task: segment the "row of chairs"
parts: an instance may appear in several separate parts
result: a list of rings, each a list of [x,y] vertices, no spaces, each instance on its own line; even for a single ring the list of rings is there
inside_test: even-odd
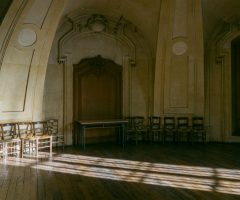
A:
[[[31,153],[32,151],[36,152],[36,156],[38,156],[38,150],[49,148],[50,154],[52,154],[52,146],[55,145],[57,146],[60,145],[64,148],[64,135],[58,132],[58,119],[51,119],[46,121],[26,122],[20,122],[8,123],[0,124],[0,153],[4,159],[8,155],[21,154],[21,158],[27,152]]]
[[[206,130],[203,123],[203,117],[192,117],[192,126],[189,125],[189,121],[188,117],[177,117],[177,125],[174,117],[164,117],[163,126],[161,124],[161,117],[149,117],[149,125],[144,126],[144,117],[137,116],[135,117],[125,117],[121,118],[128,121],[128,125],[126,137],[126,142],[130,138],[135,137],[136,145],[138,144],[139,136],[140,135],[143,137],[148,136],[148,141],[151,134],[151,143],[153,142],[157,134],[158,141],[162,140],[163,145],[169,138],[175,142],[180,143],[181,139],[185,138],[190,141],[194,144],[194,142],[199,140],[199,137],[206,144]]]

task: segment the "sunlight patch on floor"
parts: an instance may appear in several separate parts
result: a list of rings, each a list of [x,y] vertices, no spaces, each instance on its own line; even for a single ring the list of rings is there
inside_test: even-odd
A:
[[[234,169],[227,169],[204,167],[193,166],[175,165],[159,163],[142,162],[138,161],[115,159],[105,158],[86,156],[66,154],[56,155],[54,153],[52,158],[46,157],[44,154],[38,158],[22,158],[8,157],[5,164],[15,166],[22,166],[40,170],[45,170],[70,174],[74,174],[89,177],[131,182],[179,188],[206,191],[212,191],[224,193],[240,195],[240,170]]]

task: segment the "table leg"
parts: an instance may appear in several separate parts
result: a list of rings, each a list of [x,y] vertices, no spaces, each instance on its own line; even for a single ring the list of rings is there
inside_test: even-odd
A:
[[[84,127],[84,151],[85,149],[85,125]]]
[[[119,136],[119,145],[120,143],[120,126],[119,129],[119,134],[118,132]]]
[[[123,128],[123,148],[124,146],[124,135],[125,127],[124,123],[122,124]]]
[[[77,141],[78,142],[74,143],[78,145],[79,135],[80,135],[79,130],[79,123],[77,121]]]
[[[81,125],[82,129],[81,132],[82,140],[81,138],[82,147],[83,149],[83,125]]]
[[[126,124],[125,136],[124,140],[125,138],[125,147],[127,143],[127,122]]]

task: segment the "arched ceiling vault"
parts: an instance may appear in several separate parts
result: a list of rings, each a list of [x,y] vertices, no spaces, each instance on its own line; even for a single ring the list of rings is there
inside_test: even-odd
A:
[[[69,0],[66,6],[62,15],[62,20],[70,13],[80,10],[88,9],[92,10],[96,9],[97,10],[101,9],[102,10],[106,10],[120,16],[122,15],[125,19],[129,20],[136,28],[136,30],[143,38],[148,44],[154,56],[156,49],[156,45],[158,30],[159,15],[161,0],[115,0]],[[97,14],[99,13],[94,13]]]
[[[203,10],[203,25],[204,41],[204,45],[205,53],[210,38],[213,33],[215,28],[217,28],[217,27],[221,21],[233,14],[240,16],[239,7],[240,9],[240,1],[238,0],[202,0]]]
[[[156,51],[157,35],[159,19],[159,15],[161,4],[161,0],[101,0],[69,0],[65,8],[62,17],[62,21],[66,15],[75,11],[86,8],[92,8],[109,10],[118,14],[122,15],[136,26],[137,30],[139,31],[149,44],[153,54],[154,55]],[[234,13],[240,16],[239,8],[240,8],[240,0],[202,0],[203,12],[203,23],[204,45],[204,49],[206,50],[209,40],[215,29],[221,21],[230,15]],[[2,20],[8,8],[13,0],[1,0],[0,16]]]

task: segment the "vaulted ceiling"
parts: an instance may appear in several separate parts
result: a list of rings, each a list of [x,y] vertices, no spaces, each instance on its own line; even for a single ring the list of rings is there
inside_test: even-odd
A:
[[[101,0],[69,0],[62,15],[62,19],[68,14],[75,11],[87,8],[101,9],[111,11],[123,16],[128,20],[135,26],[137,31],[145,38],[153,52],[154,53],[156,49],[157,35],[158,29],[159,15],[161,4],[161,0]],[[240,12],[238,11],[240,7],[240,0],[202,0],[203,10],[203,21],[204,43],[205,49],[214,30],[219,23],[225,18],[234,13],[240,16]],[[4,16],[10,4],[13,0],[0,0],[0,20]]]
[[[206,48],[212,33],[219,23],[227,17],[234,14],[240,16],[239,7],[240,9],[240,1],[238,0],[202,0],[203,10],[203,23],[204,41],[205,50]]]

